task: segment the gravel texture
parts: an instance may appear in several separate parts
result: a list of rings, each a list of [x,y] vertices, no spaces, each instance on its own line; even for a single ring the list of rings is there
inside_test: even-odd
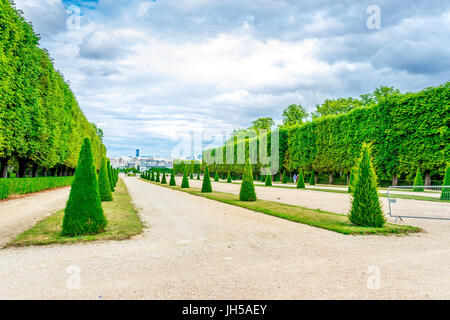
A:
[[[450,247],[449,224],[432,221],[423,222],[428,232],[407,236],[348,236],[300,224],[150,184],[133,178],[124,179],[143,220],[148,226],[144,234],[128,241],[0,250],[0,299],[267,299],[450,299]],[[77,271],[80,271],[80,285],[77,290]],[[323,199],[335,195],[320,192]],[[336,207],[347,205],[336,203]],[[345,201],[341,198],[332,201]]]

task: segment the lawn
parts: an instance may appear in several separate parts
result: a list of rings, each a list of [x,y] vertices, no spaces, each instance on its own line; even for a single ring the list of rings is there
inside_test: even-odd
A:
[[[201,189],[197,188],[182,189],[178,186],[174,187],[144,180],[141,180],[146,182],[199,196],[255,211],[282,218],[288,220],[332,231],[347,235],[371,235],[378,234],[382,235],[395,234],[404,234],[420,232],[423,231],[419,228],[410,226],[387,224],[382,228],[376,228],[362,227],[351,224],[347,216],[345,215],[328,212],[291,205],[277,202],[262,200],[258,200],[255,202],[246,202],[240,201],[238,196],[233,194],[219,192],[207,193],[201,193]]]
[[[104,232],[96,235],[91,235],[72,237],[66,237],[61,235],[64,210],[58,212],[48,217],[35,225],[35,226],[19,235],[11,242],[6,247],[17,247],[35,245],[45,245],[96,241],[101,240],[125,240],[139,234],[143,231],[143,226],[132,203],[126,187],[123,181],[119,179],[114,195],[114,201],[110,202],[104,202],[102,205],[106,216],[108,220],[108,224]]]

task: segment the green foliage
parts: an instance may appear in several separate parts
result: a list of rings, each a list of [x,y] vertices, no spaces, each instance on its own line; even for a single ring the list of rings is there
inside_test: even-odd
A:
[[[284,170],[282,178],[282,182],[283,184],[287,184],[288,182],[288,178],[286,174],[286,170],[285,172]]]
[[[188,172],[186,167],[184,170],[183,177],[182,181],[181,188],[187,188],[191,187],[189,185]]]
[[[100,198],[102,202],[106,202],[113,201],[112,193],[111,191],[110,180],[108,176],[108,172],[106,159],[104,158],[103,158],[99,173],[98,180]]]
[[[319,118],[324,116],[333,115],[344,113],[346,113],[352,110],[357,107],[361,107],[364,103],[360,100],[352,98],[340,98],[335,100],[326,100],[321,104],[316,106],[316,111],[312,115],[313,119]]]
[[[275,123],[273,119],[269,117],[263,117],[265,118],[260,118],[252,122],[252,126],[251,129],[256,129],[256,130],[260,129],[269,130],[275,125]]]
[[[104,215],[100,198],[97,176],[93,158],[91,142],[89,138],[85,138],[80,152],[78,164],[65,212],[63,223],[63,235],[68,236],[74,236],[92,234],[96,234],[103,231],[107,224],[107,221]]]
[[[22,195],[58,188],[67,186],[72,185],[73,177],[42,177],[38,178],[29,178],[17,179],[13,178],[7,179],[0,179],[0,200],[7,199],[15,195]]]
[[[193,180],[194,178],[193,172],[191,172],[190,175],[190,179]]]
[[[113,183],[113,178],[112,169],[110,164],[110,160],[108,158],[106,166],[107,170],[107,174],[109,181],[111,192],[114,192],[115,188],[114,181]]]
[[[156,178],[155,180],[155,175],[153,170],[151,173],[151,177],[150,181],[155,182]]]
[[[262,175],[261,176],[260,182],[265,182],[266,178],[266,176]]]
[[[354,186],[357,174],[357,168],[355,167],[351,169],[350,174],[348,188],[348,192],[351,193],[353,192],[354,188]]]
[[[232,183],[232,179],[231,174],[232,173],[228,172],[227,179],[227,183]]]
[[[413,191],[416,192],[424,192],[424,187],[423,189],[424,184],[420,170],[421,169],[417,169],[416,175],[414,181],[414,186]]]
[[[176,186],[176,183],[174,171],[173,173],[172,171],[170,180],[169,185],[172,186]]]
[[[265,181],[265,186],[272,186],[272,177],[271,175],[267,175]]]
[[[167,184],[166,173],[164,172],[162,176],[161,184]]]
[[[91,137],[94,162],[98,170],[107,150],[102,142],[102,131],[93,124],[89,123],[80,108],[69,86],[62,76],[54,67],[52,60],[45,49],[39,48],[39,36],[34,32],[32,27],[24,18],[21,12],[16,10],[10,1],[0,0],[0,158],[10,159],[14,164],[18,161],[47,169],[59,167],[72,168],[76,167],[80,150],[84,137]]]
[[[197,175],[197,179],[198,181],[201,180],[200,177],[200,172],[198,172]]]
[[[443,186],[450,186],[450,166],[447,166],[446,169],[445,178],[444,176]],[[441,196],[440,199],[443,200],[450,200],[450,188],[442,188]]]
[[[198,173],[202,172],[201,171],[201,162],[197,160],[183,160],[175,159],[173,165],[173,170],[175,174],[183,174],[184,172],[184,168],[187,167],[189,172]]]
[[[214,177],[215,182],[219,182],[219,176],[216,170]]]
[[[304,175],[303,170],[300,170],[297,182],[297,184],[296,188],[298,189],[302,189],[306,188],[304,179]]]
[[[251,165],[249,160],[247,160],[245,166],[243,180],[241,186],[239,197],[240,201],[256,201],[257,199],[253,181],[252,170]]]
[[[305,109],[300,105],[293,104],[289,106],[283,111],[283,125],[286,126],[292,126],[298,124],[302,124],[304,121],[308,116],[308,114]]]
[[[204,193],[211,193],[212,191],[212,189],[210,177],[208,165],[207,167],[206,165],[205,169],[201,192]]]
[[[359,161],[357,175],[355,180],[351,203],[352,205],[349,217],[350,220],[353,224],[366,227],[374,227],[379,228],[383,227],[386,221],[383,215],[381,204],[378,197],[377,182],[377,177],[370,158],[370,147],[368,144],[364,144],[362,148],[361,157]]]
[[[156,180],[155,181],[159,183],[160,182],[161,182],[160,178],[160,174],[158,171],[156,174]]]

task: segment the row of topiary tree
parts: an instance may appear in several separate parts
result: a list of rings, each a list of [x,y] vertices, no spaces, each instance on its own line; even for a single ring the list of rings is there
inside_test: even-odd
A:
[[[62,234],[66,236],[75,236],[95,234],[104,231],[108,222],[103,211],[102,202],[113,201],[112,193],[115,189],[119,178],[119,171],[112,168],[109,161],[105,157],[102,159],[100,169],[98,175],[94,160],[91,139],[86,137],[83,142],[79,156],[76,170],[69,197],[65,210],[62,229]]]
[[[55,69],[51,58],[46,50],[39,47],[39,37],[34,31],[30,23],[25,20],[21,12],[15,9],[10,0],[0,0],[0,179],[10,176],[23,177],[52,176],[65,176],[73,174],[84,137],[91,137],[94,161],[97,169],[106,153],[106,149],[102,142],[103,132],[87,120],[80,108],[75,97],[63,75]]]

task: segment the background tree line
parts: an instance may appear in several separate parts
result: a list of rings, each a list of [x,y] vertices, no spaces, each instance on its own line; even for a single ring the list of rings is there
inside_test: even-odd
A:
[[[39,48],[39,37],[33,30],[32,25],[25,20],[22,13],[14,8],[13,4],[8,0],[0,0],[0,162],[1,166],[0,177],[6,178],[8,165],[14,168],[18,177],[45,175],[69,175],[76,166],[83,138],[90,137],[94,153],[94,160],[99,169],[101,160],[106,153],[106,149],[102,142],[103,132],[93,124],[88,122],[81,110],[68,84],[64,79],[63,75],[54,68],[53,62],[46,50]]]

